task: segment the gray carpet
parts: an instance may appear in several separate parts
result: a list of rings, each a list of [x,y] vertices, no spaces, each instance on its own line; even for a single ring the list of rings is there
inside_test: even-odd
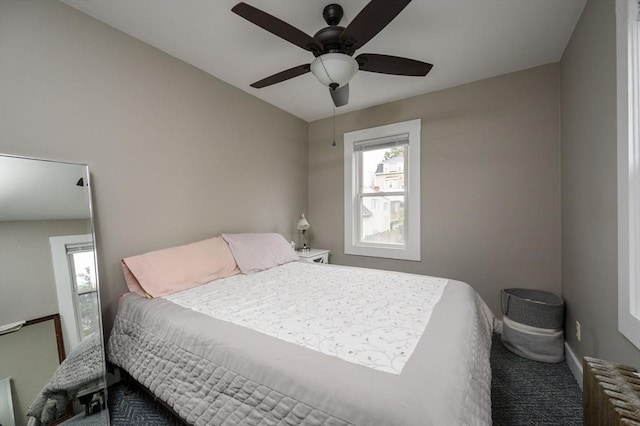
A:
[[[110,387],[108,395],[108,403],[111,425],[128,426],[161,426],[165,425],[174,426],[185,424],[159,403],[152,398],[148,393],[141,388],[129,382],[120,382]]]
[[[499,335],[494,335],[491,353],[492,381],[491,392],[493,424],[501,426],[538,425],[582,425],[582,393],[566,362],[553,364],[539,362],[523,358],[508,351],[501,343]]]
[[[537,425],[582,425],[582,394],[566,362],[555,364],[542,363],[522,358],[510,352],[501,344],[499,335],[494,335],[491,355],[492,377],[492,415],[494,425],[502,426]],[[182,424],[175,416],[136,385],[128,385],[121,382],[109,388],[108,401],[112,425],[143,426],[178,425]]]

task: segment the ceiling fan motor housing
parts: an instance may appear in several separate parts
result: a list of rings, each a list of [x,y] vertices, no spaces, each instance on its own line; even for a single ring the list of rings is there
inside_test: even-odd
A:
[[[330,26],[322,29],[317,32],[313,37],[322,44],[324,48],[324,52],[313,52],[316,57],[323,53],[331,53],[342,52],[342,46],[339,40],[344,28],[339,26]]]

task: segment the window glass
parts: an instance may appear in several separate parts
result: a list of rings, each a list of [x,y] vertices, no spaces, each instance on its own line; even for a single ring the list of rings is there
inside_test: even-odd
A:
[[[364,243],[377,243],[397,245],[405,245],[404,210],[404,196],[374,196],[362,198],[361,212],[360,241]],[[373,207],[382,205],[383,208]]]

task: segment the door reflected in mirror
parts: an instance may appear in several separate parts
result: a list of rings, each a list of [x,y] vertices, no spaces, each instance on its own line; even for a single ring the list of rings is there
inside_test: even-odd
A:
[[[93,228],[89,172],[85,165],[0,155],[0,424],[17,426],[72,422],[81,424],[84,417],[93,424],[109,424],[106,402],[106,381],[95,243]]]

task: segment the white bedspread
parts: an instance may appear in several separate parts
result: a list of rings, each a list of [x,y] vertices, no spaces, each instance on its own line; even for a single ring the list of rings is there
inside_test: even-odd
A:
[[[412,354],[429,321],[432,311],[440,299],[448,280],[440,278],[375,270],[349,268],[293,262],[276,268],[250,275],[237,275],[165,297],[166,299],[183,307],[226,321],[354,363],[389,373],[399,374]]]

